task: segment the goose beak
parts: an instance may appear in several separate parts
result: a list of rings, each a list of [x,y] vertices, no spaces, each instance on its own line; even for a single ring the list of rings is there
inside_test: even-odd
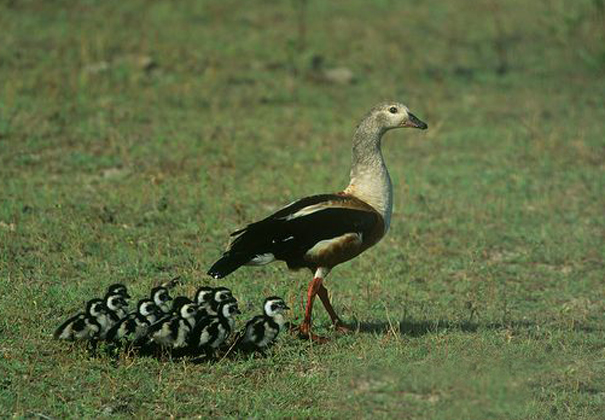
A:
[[[408,113],[408,119],[403,125],[404,127],[417,128],[423,130],[427,129],[428,125],[424,122],[411,113]]]

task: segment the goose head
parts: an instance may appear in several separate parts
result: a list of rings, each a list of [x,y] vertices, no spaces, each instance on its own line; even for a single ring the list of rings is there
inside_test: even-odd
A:
[[[369,113],[364,120],[378,126],[384,131],[397,128],[415,128],[424,130],[428,128],[428,125],[410,112],[409,108],[403,104],[398,102],[385,102],[374,107]]]

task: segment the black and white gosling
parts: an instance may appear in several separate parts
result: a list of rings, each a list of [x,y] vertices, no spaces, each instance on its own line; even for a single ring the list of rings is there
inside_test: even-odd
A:
[[[132,312],[122,319],[111,328],[106,335],[107,341],[124,342],[136,342],[144,337],[147,333],[149,327],[157,321],[163,314],[154,302],[150,299],[141,299],[138,303],[136,312]]]
[[[159,286],[152,289],[150,293],[150,297],[153,301],[160,309],[164,314],[171,314],[173,307],[173,298],[171,297],[167,288],[163,286]]]
[[[195,325],[196,321],[197,305],[187,298],[183,297],[177,297],[174,302],[175,309],[177,307],[178,314],[164,318],[149,327],[147,336],[149,341],[148,345],[153,350],[160,348],[173,350],[184,349],[188,346],[188,338]]]
[[[194,301],[198,306],[198,312],[196,317],[197,321],[199,321],[208,316],[212,316],[217,314],[212,308],[214,299],[214,288],[207,286],[201,286],[196,292]]]
[[[95,340],[99,338],[102,330],[100,319],[105,319],[107,312],[104,302],[100,299],[93,299],[87,302],[86,311],[79,313],[66,321],[58,327],[54,334],[55,339],[74,341],[75,340]]]
[[[218,287],[202,286],[196,291],[195,300],[198,305],[198,314],[197,319],[199,320],[208,316],[216,316],[218,307],[221,303],[234,298],[230,289],[223,287]]]
[[[128,301],[123,295],[119,294],[107,294],[105,297],[105,304],[114,323],[127,316],[129,312],[128,309]]]
[[[104,303],[107,309],[107,312],[104,319],[99,319],[102,327],[101,338],[106,338],[108,331],[122,319],[126,317],[128,313],[128,303],[122,294],[108,294],[105,297]]]
[[[107,291],[104,297],[105,303],[110,312],[110,316],[114,323],[123,318],[128,314],[128,301],[131,297],[128,292],[126,286],[120,283],[116,283],[108,287]]]
[[[285,322],[284,311],[291,309],[286,304],[282,298],[274,296],[265,299],[263,306],[263,315],[256,316],[247,323],[241,340],[238,346],[240,350],[249,352],[256,351],[264,352],[268,348],[274,343],[278,335],[284,328]]]
[[[214,312],[218,314],[218,308],[221,303],[225,302],[234,298],[230,289],[220,286],[222,287],[215,287],[213,290],[214,294],[213,299],[211,303],[211,307]]]
[[[235,299],[232,298],[219,305],[216,316],[210,316],[203,319],[194,327],[190,337],[190,350],[193,355],[198,355],[203,353],[208,356],[212,356],[217,348],[219,348],[227,339],[234,329],[235,323],[235,316],[241,313]]]

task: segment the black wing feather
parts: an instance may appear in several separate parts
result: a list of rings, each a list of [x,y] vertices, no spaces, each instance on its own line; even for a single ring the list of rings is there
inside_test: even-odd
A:
[[[270,253],[277,259],[286,261],[289,266],[297,267],[301,265],[304,254],[317,243],[322,240],[331,239],[348,233],[357,232],[368,233],[377,223],[379,215],[371,211],[342,207],[330,207],[302,216],[287,220],[287,216],[295,213],[309,206],[336,199],[345,200],[341,197],[336,195],[318,195],[298,201],[282,209],[263,220],[249,225],[245,228],[234,233],[236,237],[221,258],[209,269],[208,274],[216,278],[222,278],[248,262],[258,255]]]
[[[236,236],[252,228],[256,225],[259,225],[271,220],[280,219],[284,218],[310,206],[323,203],[330,201],[346,201],[345,197],[334,194],[323,194],[306,197],[294,202],[282,208],[271,215],[260,221],[252,223],[241,229],[230,234],[230,236]]]

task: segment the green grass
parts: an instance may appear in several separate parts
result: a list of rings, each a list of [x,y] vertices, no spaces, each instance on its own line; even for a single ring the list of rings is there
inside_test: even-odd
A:
[[[324,2],[309,0],[305,47],[301,51],[297,26],[300,3],[258,1],[89,2],[4,1],[0,7],[0,358],[0,408],[8,417],[152,417],[370,417],[428,419],[600,419],[605,411],[605,102],[599,1],[501,2],[430,1]],[[338,311],[361,329],[319,347],[284,334],[271,356],[202,365],[137,358],[89,358],[84,348],[51,340],[53,328],[113,282],[126,282],[137,298],[162,281],[180,274],[186,281],[177,293],[192,293],[199,284],[216,284],[204,274],[227,243],[227,233],[303,195],[339,190],[347,184],[351,135],[358,120],[372,105],[384,99],[402,100],[430,126],[427,132],[396,130],[385,137],[384,150],[395,186],[395,210],[389,235],[371,251],[333,271],[327,283]],[[308,272],[288,272],[282,264],[241,269],[220,283],[232,288],[248,317],[257,312],[264,296],[283,295],[301,320],[300,300],[309,278]],[[318,83],[309,72],[314,54],[325,56],[328,66],[346,66],[356,74],[357,82],[349,85]],[[316,308],[316,332],[333,336],[325,312]]]

